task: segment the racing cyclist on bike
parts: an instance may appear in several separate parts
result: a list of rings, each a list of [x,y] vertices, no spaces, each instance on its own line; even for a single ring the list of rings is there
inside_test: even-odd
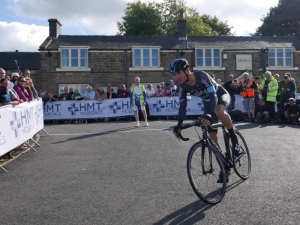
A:
[[[187,100],[186,96],[188,92],[191,95],[196,96],[202,98],[204,107],[204,114],[201,123],[205,126],[216,123],[218,122],[218,118],[220,119],[223,125],[228,131],[231,137],[232,145],[232,150],[233,154],[237,156],[239,155],[240,147],[237,137],[234,132],[232,122],[230,117],[226,110],[230,103],[230,96],[226,90],[222,86],[215,82],[215,80],[210,77],[210,75],[203,71],[197,71],[193,73],[190,71],[188,61],[182,58],[180,58],[173,61],[170,66],[170,71],[175,77],[179,84],[179,94],[180,106],[178,114],[178,124],[174,127],[173,131],[175,136],[177,137],[186,114]],[[210,138],[220,147],[219,142],[218,144],[217,128],[215,129],[209,127],[208,130]]]

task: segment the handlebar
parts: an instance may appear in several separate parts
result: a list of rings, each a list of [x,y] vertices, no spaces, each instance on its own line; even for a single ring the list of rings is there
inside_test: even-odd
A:
[[[181,130],[187,129],[194,126],[198,126],[200,127],[202,125],[201,122],[202,117],[199,117],[199,119],[193,122],[185,124],[182,125],[180,130],[183,131]],[[221,122],[218,123],[209,125],[208,127],[215,128],[221,127],[223,126]],[[180,140],[185,141],[189,141],[189,138],[187,138],[183,137],[181,133],[178,133],[177,135]],[[204,127],[206,131],[207,131],[207,127]]]

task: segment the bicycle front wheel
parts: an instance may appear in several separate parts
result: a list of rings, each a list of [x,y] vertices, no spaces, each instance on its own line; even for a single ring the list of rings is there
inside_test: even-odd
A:
[[[205,202],[211,204],[215,204],[221,201],[225,194],[226,190],[227,180],[225,168],[220,156],[216,151],[213,146],[205,146],[202,142],[198,142],[192,146],[189,152],[187,160],[187,167],[188,177],[191,185],[194,191],[199,198]],[[216,182],[221,179],[224,181],[220,183]]]
[[[242,153],[238,156],[233,156],[233,159],[234,169],[236,173],[240,178],[245,180],[246,179],[249,177],[251,170],[251,160],[249,150],[246,142],[242,135],[239,131],[235,131],[236,136],[237,136],[240,147],[240,152]]]

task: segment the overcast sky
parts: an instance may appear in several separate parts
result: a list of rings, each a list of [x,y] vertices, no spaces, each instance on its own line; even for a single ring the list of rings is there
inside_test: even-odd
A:
[[[122,20],[127,2],[136,2],[136,0],[40,0],[0,0],[0,32],[1,36],[0,47],[0,51],[15,51],[16,49],[20,51],[38,51],[38,48],[48,35],[49,31],[48,24],[48,18],[57,18],[62,25],[62,35],[115,35],[118,31],[117,26],[117,22]],[[249,33],[254,33],[257,27],[261,25],[260,19],[269,12],[269,8],[277,5],[279,0],[187,0],[187,5],[196,9],[201,14],[208,14],[212,16],[216,15],[221,21],[226,21],[230,25],[237,36],[249,36]],[[147,3],[148,0],[141,0]]]

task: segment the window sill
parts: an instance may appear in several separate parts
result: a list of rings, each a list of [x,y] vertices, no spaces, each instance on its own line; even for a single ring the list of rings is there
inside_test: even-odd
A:
[[[56,71],[91,71],[91,68],[56,68]]]
[[[299,70],[298,67],[266,67],[266,70],[271,70],[269,71],[276,70],[288,70],[295,71]]]
[[[224,67],[193,67],[193,70],[197,70],[208,71],[214,71],[221,70],[219,71],[224,71],[227,69]]]
[[[161,71],[165,69],[162,67],[131,67],[130,66],[129,71]]]

